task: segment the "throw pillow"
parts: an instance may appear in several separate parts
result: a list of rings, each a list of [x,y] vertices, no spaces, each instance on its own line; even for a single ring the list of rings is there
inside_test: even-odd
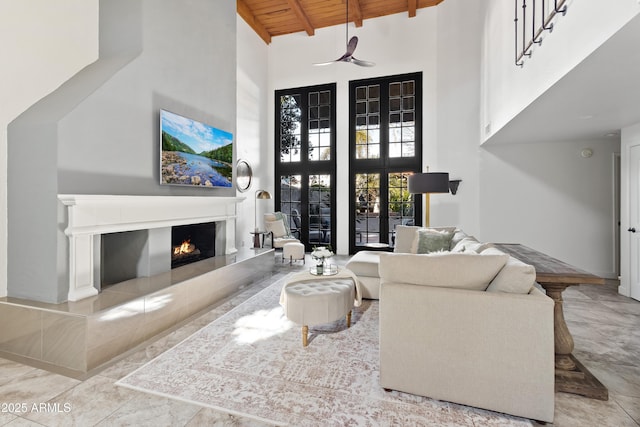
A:
[[[511,293],[528,294],[535,285],[536,277],[535,267],[530,265],[510,256],[505,265],[491,282],[486,290],[488,292],[500,292]],[[489,252],[485,250],[482,254]]]
[[[413,226],[397,225],[395,228],[395,239],[394,252],[399,253],[411,253],[412,244],[417,233],[417,231],[422,228],[418,226]]]
[[[480,253],[489,248],[493,246],[491,243],[486,243],[478,242],[476,238],[472,237],[466,237],[457,243],[452,250],[452,252],[473,252]]]
[[[283,237],[288,235],[284,226],[284,222],[280,219],[275,221],[269,221],[265,222],[265,227],[267,232],[272,232],[273,234],[274,238],[278,238]]]
[[[276,219],[276,220],[280,220],[282,221],[285,228],[285,236],[290,236],[291,234],[290,228],[289,225],[286,214],[284,214],[281,212],[275,212],[274,215]]]
[[[414,246],[412,246],[412,253],[423,254],[435,252],[448,251],[450,248],[450,243],[454,233],[449,230],[425,229],[421,229],[417,231],[414,241]]]
[[[466,237],[468,237],[466,233],[463,231],[459,229],[455,229],[454,232],[454,236],[452,237],[451,246],[452,248],[456,246],[460,241]]]

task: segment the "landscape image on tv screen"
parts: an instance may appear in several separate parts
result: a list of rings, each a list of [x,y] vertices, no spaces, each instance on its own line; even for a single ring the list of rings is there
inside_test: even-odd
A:
[[[233,135],[225,131],[161,109],[160,113],[161,131],[161,184],[206,187],[232,187],[233,141]]]

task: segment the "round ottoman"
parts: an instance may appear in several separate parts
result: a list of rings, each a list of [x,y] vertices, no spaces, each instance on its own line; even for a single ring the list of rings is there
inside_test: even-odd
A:
[[[289,259],[290,264],[295,260],[302,260],[304,265],[305,257],[305,247],[303,243],[297,242],[284,243],[282,255],[283,264],[285,259]]]
[[[350,327],[351,319],[351,310],[353,306],[356,293],[354,281],[350,278],[333,278],[319,276],[317,279],[308,281],[286,284],[283,290],[283,306],[285,314],[289,320],[302,325],[302,339],[304,348],[308,345],[308,326],[332,322],[346,316],[347,327]]]

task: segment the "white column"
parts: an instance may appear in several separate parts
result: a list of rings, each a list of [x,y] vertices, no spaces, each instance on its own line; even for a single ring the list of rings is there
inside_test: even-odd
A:
[[[68,297],[68,301],[77,301],[98,294],[98,290],[94,287],[94,252],[93,235],[69,235],[69,275],[70,279]]]

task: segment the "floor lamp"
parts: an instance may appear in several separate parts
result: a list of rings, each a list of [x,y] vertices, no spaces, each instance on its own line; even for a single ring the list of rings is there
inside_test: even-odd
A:
[[[417,173],[413,174],[408,177],[408,191],[412,194],[425,194],[425,219],[424,226],[429,228],[430,222],[430,193],[449,193],[449,173],[433,172],[426,172],[424,173]]]
[[[272,197],[270,192],[266,190],[256,190],[255,195],[256,203],[255,201],[254,208],[255,232],[256,231],[258,231],[257,220],[257,200],[260,200],[271,199]]]
[[[254,213],[255,226],[254,231],[254,248],[261,248],[260,239],[260,235],[263,232],[259,232],[257,221],[257,205],[259,200],[271,199],[272,197],[270,192],[266,190],[256,190],[255,194]]]

